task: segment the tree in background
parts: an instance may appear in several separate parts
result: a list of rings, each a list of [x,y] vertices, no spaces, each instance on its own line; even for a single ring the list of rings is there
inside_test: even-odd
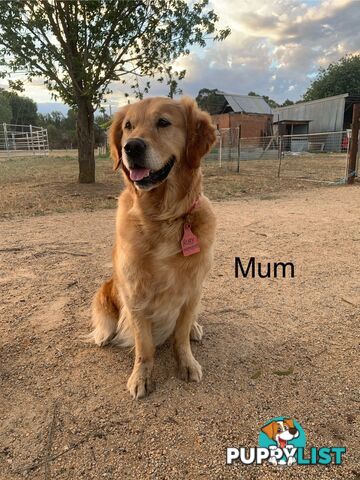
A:
[[[11,112],[11,116],[9,120],[4,123],[10,123],[16,125],[35,125],[37,121],[37,106],[35,102],[31,99],[27,97],[18,95],[17,93],[5,90],[0,91],[0,96],[5,99],[10,107]]]
[[[207,9],[208,0],[199,0],[194,3],[183,0],[159,0],[148,2],[141,0],[93,0],[89,1],[79,0],[62,1],[58,0],[21,0],[14,2],[0,2],[0,66],[9,67],[9,72],[3,73],[3,77],[11,72],[26,69],[28,78],[36,76],[43,77],[54,98],[58,96],[76,111],[79,158],[79,183],[90,183],[95,181],[94,135],[94,112],[110,89],[110,82],[121,79],[123,83],[128,82],[131,75],[135,78],[135,85],[142,76],[153,78],[157,73],[162,73],[167,66],[179,56],[189,54],[188,46],[197,44],[204,47],[209,36],[214,40],[223,40],[229,33],[228,29],[216,30],[218,18],[214,11]]]
[[[68,117],[66,117],[60,112],[54,111],[47,114],[39,114],[38,117],[37,125],[47,129],[48,133],[49,149],[71,149],[76,148],[76,127],[75,122],[69,122]]]
[[[272,99],[268,96],[264,95],[260,95],[252,91],[247,94],[250,96],[262,96],[269,106],[273,109],[286,106],[295,105],[293,104],[296,103],[289,99],[287,99],[281,104]]]
[[[342,94],[346,93],[355,94],[360,94],[360,54],[356,55],[347,55],[335,63],[331,64],[326,68],[320,68],[317,76],[303,96],[303,101],[309,101]]]
[[[47,129],[50,149],[77,149],[76,120],[76,113],[73,109],[69,109],[66,117],[60,112],[56,111],[46,114],[38,114],[37,125]],[[95,146],[105,145],[106,139],[106,131],[110,123],[110,117],[103,112],[94,118],[94,142]]]
[[[202,88],[198,93],[196,100],[201,109],[208,111],[211,114],[216,114],[222,111],[224,111],[227,106],[227,102],[221,94],[218,89],[214,89]],[[247,94],[250,96],[258,96],[263,98],[271,108],[275,108],[292,105],[295,103],[287,98],[283,103],[284,104],[279,104],[274,100],[265,95],[260,95],[253,91],[251,91]]]
[[[202,88],[198,93],[196,100],[200,108],[212,114],[216,114],[220,112],[224,109],[226,105],[226,101],[224,101],[224,96],[217,94],[218,90],[214,89]]]
[[[281,105],[281,107],[290,106],[295,104],[295,102],[288,99],[286,99]]]
[[[267,104],[272,108],[277,108],[281,106],[276,102],[276,101],[272,99],[268,96],[264,95],[260,95],[252,91],[251,91],[247,94],[250,96],[258,96],[263,97]]]
[[[0,89],[0,126],[4,123],[10,123],[11,121],[12,115],[12,111],[9,100],[4,90]]]

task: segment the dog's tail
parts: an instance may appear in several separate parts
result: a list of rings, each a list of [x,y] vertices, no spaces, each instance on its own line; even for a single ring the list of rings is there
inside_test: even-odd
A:
[[[91,333],[85,338],[89,341],[93,342],[99,346],[103,346],[111,342],[123,346],[131,346],[134,342],[132,333],[130,327],[126,321],[125,313],[120,303],[120,300],[113,277],[101,286],[95,295],[92,304],[92,313],[91,322],[93,329]]]
[[[119,317],[119,311],[120,307],[115,289],[115,285],[112,278],[101,285],[94,297],[92,304],[92,312],[91,323],[93,328],[92,332],[88,335],[88,340],[95,342],[99,346],[103,346],[109,343],[116,334],[117,325]]]

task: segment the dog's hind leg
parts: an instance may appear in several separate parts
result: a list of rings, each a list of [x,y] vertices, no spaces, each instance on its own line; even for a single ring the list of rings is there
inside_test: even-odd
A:
[[[196,321],[195,321],[192,326],[190,332],[190,340],[195,341],[201,341],[203,336],[203,327]]]
[[[112,278],[101,286],[95,295],[92,304],[92,319],[91,321],[93,329],[88,338],[99,346],[103,346],[109,343],[115,335],[119,318],[119,311],[120,307],[115,286]]]

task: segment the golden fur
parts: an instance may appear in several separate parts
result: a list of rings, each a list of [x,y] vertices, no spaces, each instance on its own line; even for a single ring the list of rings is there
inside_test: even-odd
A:
[[[115,169],[121,167],[126,186],[119,199],[116,223],[116,238],[113,253],[113,277],[103,284],[94,297],[92,309],[92,339],[99,347],[111,342],[124,346],[135,346],[135,359],[134,368],[126,386],[134,399],[147,395],[152,389],[151,373],[153,368],[155,347],[172,337],[181,379],[200,382],[202,375],[201,367],[192,355],[190,339],[201,339],[202,327],[196,322],[203,282],[211,267],[215,234],[215,218],[210,202],[202,193],[201,158],[208,152],[215,140],[215,132],[208,114],[199,110],[195,102],[187,97],[177,101],[166,98],[150,98],[125,107],[115,115],[109,134],[109,141]],[[176,160],[166,180],[152,188],[141,188],[130,179],[129,159],[123,148],[133,138],[139,138],[146,142],[146,166],[153,171],[159,171],[172,157]],[[183,256],[180,243],[183,235],[185,220],[191,224],[191,230],[198,237],[201,251],[191,256]],[[158,127],[159,118],[164,118],[172,124],[163,128]],[[187,215],[197,198],[199,204]]]

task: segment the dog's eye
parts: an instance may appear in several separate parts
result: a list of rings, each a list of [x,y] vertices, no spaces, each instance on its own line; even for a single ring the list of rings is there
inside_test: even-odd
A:
[[[164,118],[160,118],[157,123],[157,127],[163,128],[167,127],[171,125],[171,122],[168,120]]]
[[[127,121],[125,125],[125,129],[131,130],[132,128],[131,122],[129,121]]]

